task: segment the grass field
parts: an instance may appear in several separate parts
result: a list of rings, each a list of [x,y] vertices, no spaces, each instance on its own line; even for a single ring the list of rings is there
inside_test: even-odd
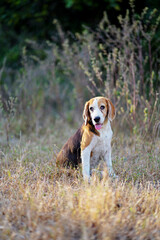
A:
[[[33,132],[29,137],[21,136],[18,140],[10,142],[10,147],[2,146],[0,154],[0,240],[14,239],[18,240],[23,239],[61,239],[106,239],[127,239],[160,239],[160,185],[159,181],[160,177],[160,141],[157,139],[148,140],[137,134],[131,137],[125,135],[120,133],[115,133],[113,139],[112,156],[114,169],[119,178],[115,180],[108,178],[107,169],[103,179],[100,180],[94,175],[90,184],[84,183],[80,172],[76,172],[70,175],[66,172],[62,173],[55,166],[56,153],[69,136],[75,131],[67,125],[62,127],[61,122],[54,128],[48,128],[39,136]]]
[[[160,33],[159,29],[160,21],[159,11],[155,9],[151,10],[145,7],[139,16],[134,10],[134,1],[130,1],[130,10],[126,10],[126,15],[117,17],[117,26],[111,23],[106,13],[98,26],[94,29],[85,28],[81,33],[64,32],[62,27],[58,21],[53,20],[56,30],[52,40],[41,43],[26,39],[23,47],[21,59],[21,67],[15,71],[6,67],[7,55],[0,69],[0,240],[51,240],[110,240],[151,240],[160,239],[160,97],[160,76],[159,65],[160,61],[159,46]],[[84,182],[80,170],[71,172],[63,171],[55,166],[56,155],[64,143],[75,131],[82,119],[82,114],[85,102],[98,95],[108,97],[116,107],[116,117],[113,123],[112,160],[115,173],[119,176],[117,180],[108,177],[107,169],[104,169],[104,177],[100,180],[97,176],[93,175],[90,184]]]

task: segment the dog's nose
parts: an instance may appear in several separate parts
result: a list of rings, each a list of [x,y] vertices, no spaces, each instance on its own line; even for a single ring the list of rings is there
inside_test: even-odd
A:
[[[100,117],[98,116],[94,118],[94,120],[97,124],[100,120]]]

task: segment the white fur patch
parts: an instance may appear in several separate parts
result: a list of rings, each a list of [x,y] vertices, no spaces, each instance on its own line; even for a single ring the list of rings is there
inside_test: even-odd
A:
[[[89,179],[90,177],[91,170],[97,167],[99,163],[101,158],[103,158],[106,163],[107,166],[109,171],[109,174],[114,175],[114,172],[112,167],[111,154],[111,143],[112,135],[113,133],[111,127],[109,119],[107,123],[108,124],[103,125],[101,129],[99,130],[100,136],[94,135],[90,144],[81,152],[82,164],[82,171],[84,179]],[[97,103],[95,101],[94,105],[95,107]],[[91,151],[92,153],[92,158],[91,155]]]
[[[95,135],[92,139],[91,143],[83,150],[81,152],[82,166],[82,170],[83,178],[85,179],[89,179],[90,177],[90,158],[92,149],[95,147],[96,142],[95,140],[96,136]]]
[[[104,115],[103,114],[99,108],[98,105],[98,101],[96,98],[93,102],[93,104],[91,105],[93,108],[94,109],[92,113],[91,111],[90,113],[92,120],[92,121],[95,126],[96,122],[93,120],[97,117],[100,117],[100,122],[98,123],[102,124],[103,124],[103,123],[105,119]]]

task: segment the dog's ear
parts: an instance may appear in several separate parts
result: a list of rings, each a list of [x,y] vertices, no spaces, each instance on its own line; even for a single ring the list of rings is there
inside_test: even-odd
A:
[[[108,107],[108,118],[111,122],[115,117],[116,113],[115,108],[112,102],[107,98],[106,99]]]
[[[87,102],[86,103],[84,107],[83,116],[84,122],[85,120],[85,124],[86,126],[89,121],[90,121],[90,117],[89,106],[89,101]]]

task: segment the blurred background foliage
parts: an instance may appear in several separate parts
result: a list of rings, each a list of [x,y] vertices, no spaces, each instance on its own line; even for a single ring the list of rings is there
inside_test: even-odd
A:
[[[160,2],[147,0],[143,1],[109,0],[89,1],[79,0],[22,0],[1,0],[0,5],[0,116],[2,120],[0,126],[1,131],[5,130],[6,138],[8,143],[11,131],[15,136],[21,132],[28,133],[36,129],[37,133],[43,128],[50,116],[51,122],[61,118],[70,123],[81,122],[81,114],[86,100],[96,95],[103,95],[109,97],[116,105],[119,127],[125,126],[125,130],[132,133],[142,132],[146,135],[151,132],[156,135],[160,125],[159,115],[160,111],[159,103],[160,79],[160,30],[159,26],[160,20]]]
[[[113,24],[118,24],[117,17],[120,14],[124,15],[129,5],[129,1],[125,0],[101,0],[97,1],[93,0],[47,0],[43,1],[37,0],[1,0],[0,3],[0,63],[1,67],[5,57],[6,59],[6,65],[16,69],[20,66],[21,52],[22,46],[25,46],[25,41],[27,38],[41,42],[46,39],[51,40],[56,33],[56,30],[52,20],[57,19],[63,27],[63,31],[78,32],[83,32],[83,26],[86,25],[94,29],[102,18],[104,10],[105,12],[106,10],[110,20]],[[138,1],[134,1],[135,11],[138,15],[144,7],[149,7],[151,12],[154,8],[160,9],[160,3],[158,0],[150,1],[152,0]]]

